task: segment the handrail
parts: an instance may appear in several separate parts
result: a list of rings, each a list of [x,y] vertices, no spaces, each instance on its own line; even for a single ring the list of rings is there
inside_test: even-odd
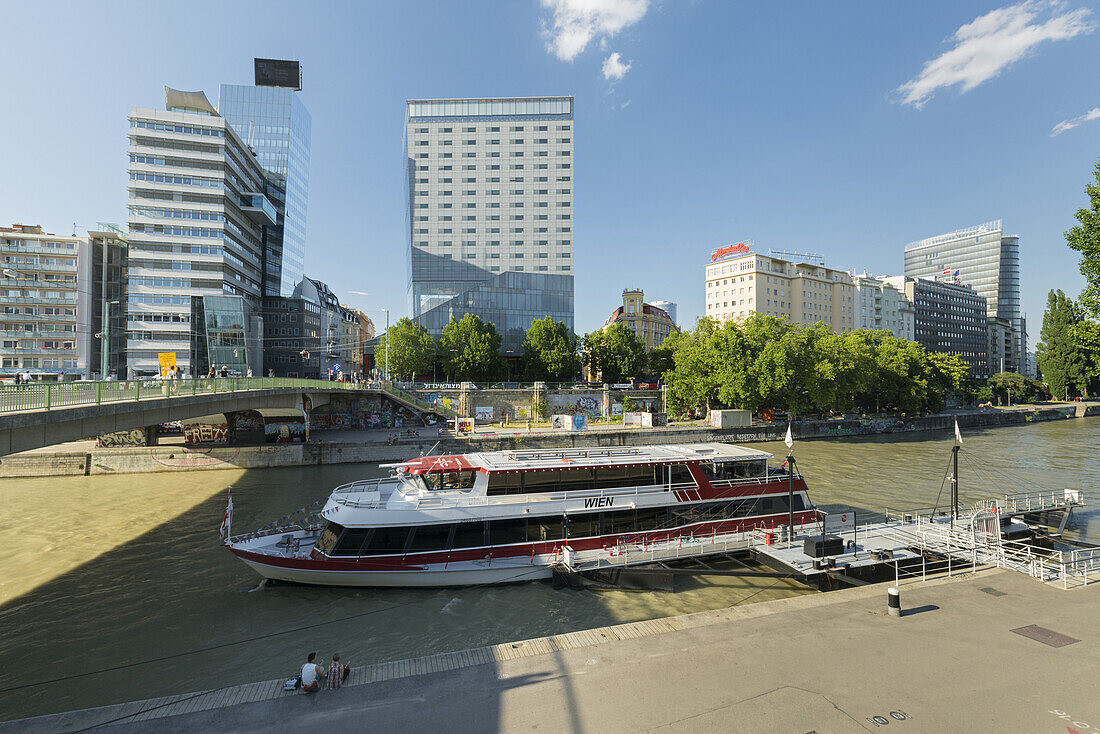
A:
[[[110,381],[37,382],[18,385],[0,385],[0,414],[133,401],[278,389],[345,391],[377,390],[422,409],[437,412],[447,412],[382,383],[345,382],[298,378],[248,377],[227,377],[223,378],[205,378]]]

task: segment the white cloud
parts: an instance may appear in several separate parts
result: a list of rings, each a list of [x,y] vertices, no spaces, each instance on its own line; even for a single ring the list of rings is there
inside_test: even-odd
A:
[[[1040,44],[1047,41],[1061,41],[1092,32],[1094,25],[1088,20],[1091,10],[1082,8],[1066,12],[1064,3],[1057,0],[1027,0],[1018,4],[991,11],[960,27],[953,35],[954,47],[926,63],[918,76],[898,88],[901,103],[911,105],[919,109],[940,89],[960,84],[962,93],[968,91],[996,76],[1017,61],[1025,57]]]
[[[1053,137],[1072,129],[1085,122],[1093,120],[1100,119],[1100,106],[1090,110],[1084,114],[1058,123],[1052,130],[1050,135]]]
[[[602,72],[605,79],[611,81],[616,81],[621,80],[632,67],[631,63],[622,61],[621,56],[619,52],[614,52],[603,61]]]
[[[352,295],[356,295],[360,296],[367,297],[371,295],[370,293],[356,290],[349,290],[348,293]]]
[[[640,21],[648,10],[649,0],[542,0],[542,5],[551,11],[552,17],[548,25],[544,20],[544,34],[547,39],[547,50],[553,53],[562,61],[573,61],[594,38],[600,37],[602,42]]]

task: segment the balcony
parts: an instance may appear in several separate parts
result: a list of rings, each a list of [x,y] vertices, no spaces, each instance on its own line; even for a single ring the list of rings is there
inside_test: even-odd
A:
[[[263,194],[255,192],[245,192],[241,198],[240,207],[253,221],[259,224],[272,226],[277,223],[277,211],[275,207]]]

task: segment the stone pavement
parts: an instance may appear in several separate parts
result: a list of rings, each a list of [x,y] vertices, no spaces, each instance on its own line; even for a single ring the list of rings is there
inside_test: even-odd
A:
[[[0,731],[98,731],[261,732],[281,730],[420,732],[568,731],[577,732],[863,732],[886,728],[898,732],[971,732],[1084,733],[1100,729],[1100,583],[1068,592],[1009,571],[989,570],[970,575],[902,586],[903,618],[886,615],[886,586],[879,585],[586,631],[356,669],[347,688],[315,694],[281,694],[277,681],[0,724]],[[1073,639],[1060,639],[1040,630],[1033,638],[1021,635],[1031,624]]]

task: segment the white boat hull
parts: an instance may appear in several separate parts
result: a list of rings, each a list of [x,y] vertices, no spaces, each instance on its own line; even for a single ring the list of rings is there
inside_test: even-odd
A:
[[[512,566],[501,564],[480,567],[472,564],[451,564],[449,568],[426,568],[422,570],[394,571],[344,571],[292,568],[261,563],[251,559],[241,559],[264,578],[310,585],[373,587],[438,587],[479,585],[509,583],[551,578],[552,570],[549,565],[543,564]]]

